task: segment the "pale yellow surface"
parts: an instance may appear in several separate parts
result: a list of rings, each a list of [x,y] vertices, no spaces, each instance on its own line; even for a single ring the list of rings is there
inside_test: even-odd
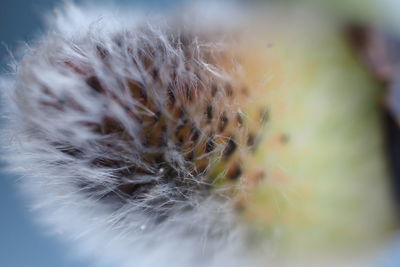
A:
[[[243,66],[243,76],[252,93],[252,98],[245,110],[250,114],[257,112],[255,107],[266,106],[269,111],[269,119],[264,130],[264,136],[254,158],[250,157],[244,164],[248,180],[243,182],[244,190],[238,193],[238,198],[243,203],[242,220],[250,226],[257,239],[273,240],[274,245],[286,252],[317,251],[334,248],[344,250],[351,248],[375,245],[388,234],[393,225],[392,208],[385,155],[383,148],[383,135],[379,107],[382,90],[369,76],[340,34],[335,24],[307,18],[278,24],[259,22],[252,26],[241,59]],[[251,185],[249,173],[255,170],[265,171],[266,176],[257,186]]]

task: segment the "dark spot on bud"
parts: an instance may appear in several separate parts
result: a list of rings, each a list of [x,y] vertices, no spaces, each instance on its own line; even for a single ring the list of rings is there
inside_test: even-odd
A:
[[[225,112],[224,111],[222,115],[221,115],[218,128],[219,132],[223,132],[225,129],[229,121],[227,117]]]
[[[84,154],[83,153],[80,149],[72,147],[63,147],[56,144],[53,145],[61,152],[76,158],[80,158],[79,157]]]
[[[171,105],[174,105],[176,101],[175,93],[174,92],[174,88],[171,86],[173,85],[169,85],[167,89],[167,93],[169,101]]]
[[[213,84],[211,88],[211,93],[212,97],[215,97],[218,91],[218,86],[215,84]]]
[[[240,113],[237,113],[236,118],[237,124],[240,129],[243,125],[243,119]]]
[[[96,76],[92,76],[86,79],[86,81],[87,85],[91,88],[98,93],[104,93],[105,91],[101,85],[100,82]]]
[[[159,148],[164,147],[167,145],[167,127],[166,125],[162,125],[161,129],[161,133],[160,138],[158,141],[158,145],[157,145]]]
[[[102,59],[106,58],[109,54],[110,53],[106,50],[107,49],[99,45],[96,46],[96,47],[98,54]]]
[[[200,132],[196,126],[194,125],[192,125],[191,132],[191,139],[194,143],[198,143],[197,142],[200,136]]]
[[[248,136],[247,141],[247,146],[251,147],[253,146],[255,142],[255,138],[254,134],[250,133]]]
[[[192,162],[194,158],[194,153],[192,152],[194,151],[190,152],[186,155],[185,159],[188,161]]]
[[[118,192],[121,192],[129,196],[132,196],[137,195],[136,191],[138,190],[139,186],[135,184],[123,184],[117,187],[117,189]]]
[[[253,153],[257,150],[259,142],[259,138],[254,135],[255,134],[250,133],[248,136],[247,141],[247,145],[251,150]]]
[[[242,169],[239,163],[236,164],[229,170],[227,174],[227,178],[233,181],[237,180],[242,174]]]
[[[159,154],[155,156],[154,160],[154,164],[156,167],[157,165],[159,169],[160,168],[164,166],[165,164],[166,166],[166,161],[163,154]]]
[[[177,116],[183,124],[186,124],[188,120],[186,110],[182,107],[181,106],[178,110]]]
[[[184,139],[181,135],[178,139],[178,144],[177,142],[178,147],[182,147],[184,142]]]
[[[215,146],[214,137],[212,136],[208,138],[206,143],[205,152],[208,153],[209,153],[214,150]]]
[[[180,124],[176,127],[175,132],[175,136],[178,140],[180,138],[185,126],[185,124],[181,123],[183,124]]]
[[[158,69],[154,68],[152,72],[152,75],[154,79],[158,78],[159,74],[159,73]]]
[[[229,97],[233,97],[233,90],[231,85],[229,84],[227,84],[225,88],[226,95]]]
[[[209,104],[206,109],[207,124],[208,123],[210,123],[213,117],[213,108],[211,104]]]
[[[156,111],[154,114],[155,123],[156,121],[157,123],[160,119],[162,114],[160,111]]]
[[[237,145],[233,137],[230,137],[223,152],[223,155],[225,159],[229,158],[236,150],[237,149]]]
[[[145,86],[141,82],[135,81],[129,81],[128,84],[131,95],[133,98],[142,104],[145,105],[147,104],[147,95],[145,90]]]
[[[122,124],[112,117],[108,116],[105,116],[103,119],[101,127],[101,134],[106,134],[120,133],[124,132],[124,127]]]
[[[287,144],[290,140],[289,136],[285,134],[281,134],[279,140],[282,144]]]
[[[188,86],[186,86],[185,91],[186,97],[189,102],[192,102],[193,98],[193,95],[192,88]]]

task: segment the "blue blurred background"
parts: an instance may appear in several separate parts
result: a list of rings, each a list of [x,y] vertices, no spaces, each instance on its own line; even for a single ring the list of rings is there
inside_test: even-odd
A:
[[[72,257],[66,245],[51,237],[45,235],[45,231],[39,225],[34,222],[24,198],[19,195],[16,183],[17,177],[7,174],[3,170],[0,174],[0,209],[1,213],[0,228],[0,266],[5,267],[37,267],[58,266],[62,267],[73,266],[90,266],[89,262],[85,262]],[[39,0],[35,1],[23,0],[0,0],[0,57],[1,67],[0,72],[4,73],[9,71],[7,65],[10,59],[12,52],[21,41],[32,39],[43,27],[41,14],[45,11],[51,10],[56,5],[58,1],[50,0]],[[4,169],[4,164],[0,161],[0,170]]]
[[[8,174],[4,170],[4,163],[0,162],[0,209],[1,213],[0,224],[0,267],[69,267],[92,266],[91,261],[74,257],[70,248],[63,242],[45,234],[46,232],[34,219],[24,198],[20,195],[16,184],[18,177]],[[61,0],[0,0],[0,73],[5,73],[9,71],[7,64],[11,60],[11,55],[21,42],[32,40],[43,31],[43,14],[50,12],[55,7],[61,4]],[[126,0],[106,1],[102,0],[95,3],[101,2],[123,4],[137,4],[152,8],[168,8],[180,1],[172,0],[152,0],[132,1]],[[78,3],[85,1],[74,1]]]

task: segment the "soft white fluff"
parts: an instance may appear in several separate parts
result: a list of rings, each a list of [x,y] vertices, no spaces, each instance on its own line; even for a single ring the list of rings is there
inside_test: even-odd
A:
[[[187,84],[198,83],[195,72],[203,77],[202,82],[207,86],[216,81],[224,82],[232,79],[226,70],[220,69],[212,52],[223,50],[223,37],[220,33],[234,28],[233,18],[237,21],[239,16],[227,10],[226,6],[186,9],[167,15],[154,14],[150,15],[135,11],[118,12],[108,7],[103,9],[92,6],[81,8],[69,4],[50,18],[48,33],[25,51],[22,60],[14,63],[14,74],[2,78],[3,107],[8,119],[2,140],[8,149],[5,158],[13,171],[22,174],[21,185],[42,219],[51,230],[68,239],[74,240],[83,254],[90,255],[99,262],[109,263],[113,266],[233,266],[249,260],[244,258],[242,231],[235,223],[235,216],[229,201],[223,200],[219,194],[198,192],[195,185],[205,183],[199,175],[194,177],[183,165],[181,157],[176,149],[165,150],[169,163],[176,166],[179,179],[189,179],[188,187],[163,181],[163,168],[157,173],[154,168],[142,160],[143,146],[136,139],[141,127],[123,106],[128,106],[135,112],[150,112],[140,107],[140,103],[127,94],[126,77],[150,85],[148,93],[164,107],[167,95],[160,93],[169,82],[183,88]],[[136,176],[133,182],[139,184],[154,180],[156,185],[138,199],[129,199],[112,192],[120,185],[122,177],[116,173],[128,166],[114,166],[104,162],[108,160],[114,162],[132,162],[149,171],[152,175]],[[94,131],[95,125],[102,125],[108,115],[113,117],[128,137]],[[149,62],[158,68],[159,80],[156,84],[143,59],[143,53],[153,59]],[[107,92],[94,92],[85,79],[95,76]],[[177,44],[183,35],[190,36],[184,49]],[[92,165],[99,158],[101,163]],[[173,181],[178,177],[168,177]],[[176,73],[171,72],[171,65]]]

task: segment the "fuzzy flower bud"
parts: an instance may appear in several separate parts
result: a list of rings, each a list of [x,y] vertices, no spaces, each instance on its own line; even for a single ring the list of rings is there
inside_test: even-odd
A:
[[[179,19],[161,16],[146,17],[141,14],[125,14],[117,17],[104,10],[87,12],[68,4],[52,21],[51,31],[28,51],[17,66],[14,81],[5,85],[10,122],[8,130],[13,137],[8,160],[16,170],[26,175],[22,184],[32,196],[45,221],[64,235],[79,239],[84,248],[107,259],[115,258],[129,266],[159,265],[166,260],[175,262],[179,252],[179,258],[175,266],[193,266],[194,258],[208,259],[234,238],[232,212],[223,188],[213,191],[213,184],[225,171],[231,180],[240,177],[239,161],[229,165],[222,162],[232,155],[237,146],[236,139],[243,135],[244,131],[233,131],[233,122],[239,118],[239,110],[233,96],[243,85],[236,80],[237,65],[225,48],[226,36],[220,36],[222,27],[232,27],[220,19],[221,27],[212,28],[208,24],[188,23],[185,18]],[[197,11],[190,19],[199,21],[201,12]]]

